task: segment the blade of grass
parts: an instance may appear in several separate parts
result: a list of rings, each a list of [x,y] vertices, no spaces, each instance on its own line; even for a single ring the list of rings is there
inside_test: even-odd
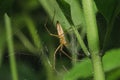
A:
[[[79,33],[75,27],[73,25],[72,27],[77,38],[80,45],[84,52],[86,56],[90,56],[90,54],[85,44],[84,43],[84,42],[79,34]]]
[[[16,35],[23,44],[29,51],[33,53],[37,53],[37,50],[34,46],[28,39],[20,30],[16,29]]]
[[[4,15],[4,19],[5,19],[5,27],[6,27],[6,37],[7,37],[7,43],[8,43],[8,51],[9,51],[9,55],[11,55],[11,56],[9,56],[10,57],[10,66],[11,66],[12,78],[13,78],[13,80],[18,80],[18,74],[17,75],[16,60],[15,60],[15,56],[13,54],[14,54],[14,46],[13,46],[13,35],[12,34],[11,22],[10,19],[7,14]],[[12,54],[12,55],[11,55]]]
[[[32,22],[32,18],[31,20],[29,16],[25,15],[24,19],[28,29],[31,35],[31,37],[33,40],[35,46],[39,49],[43,48],[42,47],[41,41],[39,36],[37,32],[37,28],[36,30],[35,25],[33,21]]]

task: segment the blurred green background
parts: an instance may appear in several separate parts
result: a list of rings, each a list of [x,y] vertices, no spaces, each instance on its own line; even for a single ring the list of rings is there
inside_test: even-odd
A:
[[[18,78],[18,80],[93,80],[93,75],[92,64],[89,58],[87,58],[82,50],[80,45],[79,45],[73,30],[71,30],[71,25],[74,24],[74,25],[78,30],[86,45],[87,46],[86,32],[86,28],[84,20],[84,16],[82,4],[81,1],[83,0],[4,0],[0,0],[0,80],[13,80],[12,78],[13,70],[12,72],[11,67],[14,63],[15,64]],[[100,42],[101,53],[104,54],[103,57],[103,63],[104,71],[106,75],[106,80],[119,80],[120,78],[120,38],[119,36],[120,32],[120,1],[118,0],[100,1],[102,0],[94,0],[95,4],[95,11],[97,22],[99,34]],[[49,34],[45,28],[45,24],[47,25],[46,26],[52,33],[57,34],[56,27],[55,29],[55,24],[57,20],[60,22],[65,32],[66,38],[69,44],[68,48],[64,47],[63,50],[74,59],[72,60],[65,56],[62,52],[58,51],[56,57],[56,67],[57,73],[55,70],[54,71],[52,66],[54,62],[53,57],[54,59],[54,52],[58,45],[59,47],[59,39],[55,37],[49,35]],[[13,43],[13,53],[9,53],[9,41],[8,34],[9,34],[13,37],[10,37]],[[12,32],[12,33],[7,32],[7,28],[6,27],[7,25],[6,20],[10,21],[9,27],[11,28]],[[8,17],[5,17],[5,13],[7,13]],[[15,56],[15,60],[10,60]]]

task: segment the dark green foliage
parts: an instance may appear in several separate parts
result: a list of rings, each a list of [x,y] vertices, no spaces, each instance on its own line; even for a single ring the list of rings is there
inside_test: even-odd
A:
[[[0,80],[17,80],[12,78],[17,76],[13,74],[16,72],[18,73],[18,80],[75,80],[93,80],[93,69],[91,59],[91,57],[80,56],[89,52],[91,53],[91,48],[89,44],[88,35],[89,31],[91,35],[92,31],[91,28],[87,31],[86,18],[84,8],[81,0],[25,0],[1,0],[0,3]],[[106,76],[106,80],[120,80],[120,65],[119,61],[120,57],[120,36],[119,38],[120,30],[120,0],[94,0],[94,12],[96,16],[98,32],[98,36],[99,40],[98,42],[99,46],[93,49],[100,47],[99,54],[102,55],[102,60],[104,71]],[[58,45],[59,47],[59,39],[55,37],[49,35],[44,25],[46,24],[51,33],[57,34],[56,25],[56,21],[59,21],[62,27],[65,32],[66,38],[68,41],[68,47],[62,49],[67,53],[67,54],[71,56],[73,60],[72,60],[65,56],[62,52],[58,51],[56,55],[56,67],[57,73],[52,66],[54,62],[53,57],[54,59],[54,52]],[[93,36],[89,36],[92,40],[93,38],[92,43],[95,43]],[[5,20],[10,20],[10,24],[6,23]],[[12,48],[8,45],[10,41],[14,43],[10,43],[12,46]],[[12,33],[8,33],[11,28]],[[4,15],[7,16],[4,19]],[[88,22],[92,24],[92,21]],[[4,27],[10,27],[8,29]],[[13,39],[10,37],[12,35]],[[16,71],[15,69],[16,66]]]

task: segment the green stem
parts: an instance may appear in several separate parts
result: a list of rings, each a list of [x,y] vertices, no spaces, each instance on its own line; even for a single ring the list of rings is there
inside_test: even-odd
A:
[[[89,57],[90,55],[90,54],[85,44],[84,43],[84,42],[81,37],[79,33],[75,27],[73,25],[72,27],[77,38],[79,43],[81,46],[81,47],[83,50],[85,54],[85,55]]]
[[[6,13],[4,16],[5,20],[6,32],[7,40],[9,52],[10,57],[9,55],[10,59],[10,63],[12,74],[12,76],[13,80],[18,80],[18,76],[16,66],[16,62],[14,54],[13,40],[12,34],[11,25],[10,19]]]
[[[99,55],[99,39],[97,26],[95,13],[94,8],[93,0],[82,0],[83,7],[85,19],[87,30],[87,38],[88,42],[89,50],[91,54],[91,56],[94,72],[94,80],[105,80],[105,77],[102,65],[101,57]]]
[[[72,62],[73,66],[76,64],[77,58],[77,54],[76,56],[77,52],[77,46],[75,45],[77,45],[75,37],[73,33],[70,33],[71,41],[70,43],[71,45],[70,49],[72,54],[72,60],[73,58]]]
[[[91,53],[92,55],[91,54],[93,66],[94,72],[94,80],[105,80],[105,77],[102,65],[101,61],[101,57],[95,53]]]

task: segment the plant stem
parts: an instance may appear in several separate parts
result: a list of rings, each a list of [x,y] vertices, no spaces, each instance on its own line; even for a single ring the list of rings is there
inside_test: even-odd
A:
[[[94,80],[105,80],[105,76],[103,70],[102,64],[101,61],[101,57],[95,53],[91,53],[92,60],[94,72]]]
[[[8,46],[9,52],[10,57],[9,55],[10,59],[10,64],[12,73],[12,77],[13,79],[11,80],[18,80],[18,78],[16,66],[16,62],[14,54],[13,41],[12,32],[11,28],[11,24],[10,19],[7,14],[4,15],[5,21],[6,33]]]
[[[79,33],[75,27],[73,25],[72,27],[77,38],[79,43],[81,46],[81,47],[83,50],[85,54],[85,55],[89,57],[90,55],[90,54],[85,44],[84,43],[84,42],[81,37]]]
[[[91,56],[94,72],[94,80],[105,80],[105,76],[103,70],[101,58],[99,55],[99,39],[97,26],[95,14],[93,0],[82,0],[83,7],[85,19],[87,30],[87,38],[88,42],[89,50],[91,54]]]

